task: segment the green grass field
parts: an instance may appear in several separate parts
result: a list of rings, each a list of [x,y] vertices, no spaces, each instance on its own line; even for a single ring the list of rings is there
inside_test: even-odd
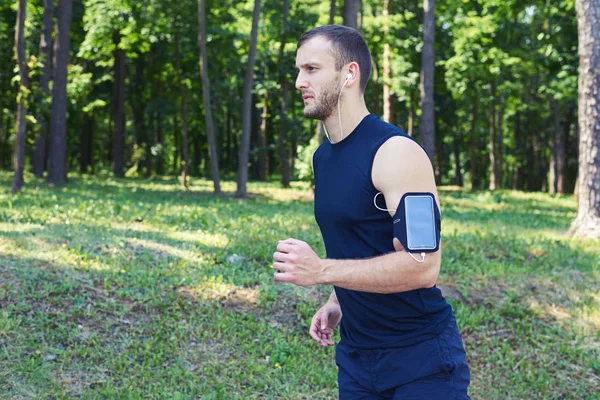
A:
[[[324,249],[312,212],[312,198],[306,184],[296,182],[291,190],[282,190],[277,183],[250,183],[250,199],[213,198],[210,181],[193,179],[191,189],[183,194],[175,180],[124,180],[72,177],[68,186],[54,189],[28,175],[24,194],[10,196],[11,173],[0,173],[0,399],[80,398],[172,399],[323,399],[337,396],[336,370],[333,348],[321,349],[309,339],[308,325],[315,310],[324,302],[330,287],[299,288],[274,283],[270,266],[277,240],[289,237],[304,239],[323,257]],[[472,399],[600,399],[600,242],[572,240],[563,235],[577,211],[574,198],[506,191],[473,193],[441,188],[444,252],[440,283],[456,297],[452,302],[464,340],[472,373]],[[233,182],[222,183],[228,194],[236,189]]]

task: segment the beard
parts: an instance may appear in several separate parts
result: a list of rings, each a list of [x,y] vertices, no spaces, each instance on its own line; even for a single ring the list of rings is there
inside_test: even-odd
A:
[[[304,113],[305,117],[324,121],[335,112],[337,105],[339,93],[339,90],[337,82],[339,81],[339,76],[336,76],[328,85],[323,88],[318,98],[313,96],[313,103],[305,106]]]

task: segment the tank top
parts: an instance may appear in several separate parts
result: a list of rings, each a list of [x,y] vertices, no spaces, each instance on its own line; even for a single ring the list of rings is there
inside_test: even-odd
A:
[[[393,221],[389,213],[377,209],[374,205],[374,197],[378,191],[374,186],[371,173],[374,157],[380,146],[393,136],[412,138],[395,126],[385,122],[373,114],[368,114],[344,140],[334,144],[327,141],[321,144],[313,156],[315,183],[314,214],[323,238],[328,259],[359,259],[370,258],[393,252]],[[341,342],[352,347],[370,349],[409,346],[435,337],[441,333],[450,319],[452,310],[437,287],[387,294],[371,293],[334,287],[343,314],[340,325]],[[386,209],[383,196],[377,196],[379,207]]]

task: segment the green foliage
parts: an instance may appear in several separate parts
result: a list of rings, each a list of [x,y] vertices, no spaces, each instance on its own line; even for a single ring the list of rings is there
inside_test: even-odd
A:
[[[575,182],[576,166],[577,34],[573,0],[520,2],[447,0],[436,3],[436,52],[435,91],[438,167],[443,183],[458,181],[457,170],[476,186],[484,187],[488,178],[490,145],[489,141],[491,100],[495,101],[503,136],[501,143],[503,178],[502,186],[542,190],[549,168],[553,130],[551,101],[558,101],[559,124],[566,135],[568,170],[566,182]],[[76,170],[83,153],[90,152],[94,171],[111,170],[114,127],[115,50],[125,51],[125,149],[127,169],[135,167],[140,176],[179,174],[181,167],[183,131],[180,80],[186,89],[190,144],[190,173],[194,176],[208,176],[208,149],[199,65],[197,0],[170,2],[155,0],[88,0],[74,3],[68,82],[68,162],[70,170]],[[420,80],[423,10],[421,1],[390,2],[389,17],[384,20],[381,0],[363,0],[359,18],[360,28],[372,52],[373,74],[365,94],[369,110],[381,116],[384,80],[391,86],[392,122],[407,131],[410,123],[418,139],[420,119]],[[241,133],[241,100],[254,1],[206,1],[206,32],[208,69],[220,164],[225,175],[237,172],[237,148]],[[259,30],[253,104],[258,110],[267,101],[266,145],[259,144],[260,110],[253,116],[250,166],[256,179],[261,155],[266,154],[270,175],[279,174],[280,162],[277,148],[280,120],[281,90],[278,60],[283,25],[282,2],[263,2]],[[330,2],[291,1],[282,74],[290,85],[285,142],[289,154],[309,148],[315,123],[302,117],[302,100],[293,86],[296,41],[305,30],[328,23]],[[14,59],[14,38],[15,2],[4,2],[0,10],[0,168],[9,169],[14,139],[14,118],[18,88]],[[31,57],[31,99],[40,99],[39,78],[41,63],[38,56],[43,1],[29,1],[25,33],[27,52]],[[30,101],[29,118],[48,113],[49,98],[42,102]],[[383,75],[383,50],[389,44],[391,76]],[[342,2],[338,1],[335,22],[341,23]],[[178,37],[180,52],[180,68],[175,64]],[[93,132],[88,146],[82,132]],[[496,99],[489,94],[492,81],[496,88]],[[144,152],[142,159],[134,159],[138,148]],[[310,174],[297,170],[298,175],[310,180]],[[476,99],[479,105],[474,117],[471,112]],[[471,178],[470,163],[477,166]],[[34,150],[28,143],[27,155]],[[296,164],[305,169],[306,161]],[[29,132],[29,144],[35,136]]]

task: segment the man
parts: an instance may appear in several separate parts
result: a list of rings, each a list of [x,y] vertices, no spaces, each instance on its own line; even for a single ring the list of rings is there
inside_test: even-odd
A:
[[[435,286],[441,263],[441,249],[421,257],[408,253],[394,236],[392,218],[404,192],[431,192],[439,205],[432,167],[424,150],[401,130],[369,113],[364,100],[364,92],[371,73],[371,56],[365,41],[356,30],[344,26],[328,25],[305,32],[298,42],[296,64],[298,71],[296,86],[303,96],[305,116],[323,121],[329,139],[320,146],[313,156],[313,168],[315,176],[315,215],[325,243],[328,259],[320,259],[306,242],[295,239],[280,240],[274,258],[275,280],[303,286],[326,284],[335,286],[327,303],[317,311],[311,322],[310,335],[320,347],[333,346],[332,331],[340,323],[341,340],[335,349],[340,399],[468,399],[469,371],[462,342],[452,310]]]

